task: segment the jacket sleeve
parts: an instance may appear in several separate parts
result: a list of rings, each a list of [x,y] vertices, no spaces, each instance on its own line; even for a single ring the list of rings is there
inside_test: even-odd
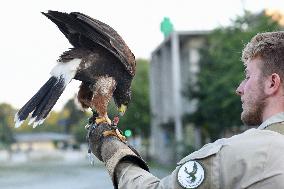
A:
[[[197,160],[190,160],[186,161],[182,164],[178,165],[172,173],[164,178],[160,179],[136,165],[132,163],[128,162],[123,162],[118,165],[116,172],[118,183],[118,188],[121,189],[134,189],[132,188],[139,189],[184,189],[185,187],[180,183],[180,179],[177,177],[181,167],[189,161],[197,162],[201,165],[204,170],[204,179],[201,183],[197,184],[195,188],[201,189],[214,188],[219,188],[219,177],[218,172],[213,171],[214,167],[214,161],[216,161],[216,156],[214,155],[203,159]]]
[[[120,162],[117,167],[116,172],[116,178],[118,182],[118,188],[121,189],[179,189],[189,188],[208,189],[220,189],[221,183],[220,158],[220,151],[226,140],[218,140],[213,143],[208,144],[202,147],[201,149],[190,154],[177,163],[175,170],[171,174],[164,178],[160,179],[136,165],[132,162]],[[192,172],[194,176],[192,178],[188,173],[192,171],[192,165],[196,164],[200,165],[199,168],[203,170],[203,176],[202,180],[199,174]],[[184,178],[180,177],[180,172],[184,171],[186,175]],[[189,167],[185,172],[184,166],[191,165],[191,171]],[[184,183],[190,184],[185,187]],[[196,182],[199,178],[201,182]]]
[[[173,171],[172,174],[160,180],[160,179],[136,165],[131,163],[124,162],[119,164],[117,169],[118,173],[117,175],[118,177],[118,188],[121,189],[134,189],[132,188],[141,189],[154,189],[167,188],[179,188],[175,186],[175,177],[177,170]]]
[[[187,156],[180,161],[177,165],[174,171],[168,176],[164,178],[160,179],[131,162],[120,162],[117,167],[116,172],[116,178],[118,182],[118,188],[121,189],[180,189],[188,188],[209,189],[219,189],[221,184],[220,161],[220,154],[219,152],[225,142],[222,139],[213,143],[208,144],[199,150]],[[193,176],[196,178],[191,177],[189,173],[186,177],[181,178],[179,173],[183,171],[187,174],[192,171],[188,167],[188,171],[185,171],[184,166],[189,165],[192,167],[193,163],[201,165],[199,169],[203,169],[203,177],[201,181],[200,177],[197,173]],[[200,182],[194,182],[193,179],[200,179]],[[187,182],[191,186],[189,187],[183,184]]]

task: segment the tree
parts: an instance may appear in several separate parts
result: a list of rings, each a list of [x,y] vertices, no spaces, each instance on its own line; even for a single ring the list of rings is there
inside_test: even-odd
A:
[[[60,119],[61,124],[65,127],[65,133],[70,133],[72,127],[77,127],[78,125],[78,123],[80,123],[82,119],[86,120],[88,119],[87,114],[87,112],[84,112],[78,109],[75,104],[73,99],[70,99],[65,105],[61,113],[61,121]]]
[[[72,127],[72,131],[71,129],[73,136],[74,134],[75,140],[79,143],[86,143],[86,139],[87,131],[85,128],[85,126],[88,122],[88,119],[86,118],[82,118],[77,124]]]
[[[14,124],[13,122],[13,118],[15,111],[10,104],[3,103],[1,104],[0,105],[0,144],[4,145],[4,147],[8,147],[9,149],[10,144],[14,141],[12,129],[10,128],[12,128]]]
[[[86,141],[86,137],[87,131],[84,126],[88,123],[88,119],[92,116],[91,111],[88,111],[84,112],[78,109],[74,102],[74,99],[70,99],[65,105],[60,114],[61,115],[58,124],[64,127],[64,132],[67,133],[72,133],[78,143],[85,143]]]
[[[243,77],[243,64],[240,59],[243,47],[254,35],[260,32],[273,31],[281,29],[277,22],[273,20],[263,12],[259,14],[253,14],[246,12],[243,17],[239,17],[233,21],[231,26],[218,28],[208,35],[207,44],[204,48],[200,50],[201,55],[200,66],[200,72],[198,75],[198,82],[189,84],[185,95],[190,99],[194,98],[198,100],[197,111],[191,115],[186,115],[187,119],[199,126],[208,133],[210,138],[213,140],[219,138],[221,133],[229,127],[242,125],[240,118],[241,108],[240,98],[235,95],[235,90]]]

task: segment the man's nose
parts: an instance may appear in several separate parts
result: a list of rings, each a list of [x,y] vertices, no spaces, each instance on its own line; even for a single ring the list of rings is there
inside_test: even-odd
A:
[[[245,82],[242,81],[237,88],[235,92],[236,92],[236,94],[240,96],[243,95],[243,83]]]

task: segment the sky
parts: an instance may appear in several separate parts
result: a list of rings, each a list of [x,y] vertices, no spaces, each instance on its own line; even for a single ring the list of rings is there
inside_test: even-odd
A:
[[[8,0],[1,2],[0,21],[1,25],[0,30],[0,84],[1,88],[0,95],[0,103],[9,103],[15,108],[19,108],[24,105],[49,78],[51,69],[56,65],[56,61],[61,53],[71,47],[68,41],[53,23],[39,12],[50,10],[55,10],[65,12],[81,12],[106,23],[115,29],[123,38],[137,58],[141,58],[150,59],[151,53],[163,40],[163,35],[160,31],[160,24],[164,17],[169,17],[176,31],[195,30],[210,30],[220,26],[226,26],[238,15],[242,15],[245,9],[254,12],[258,12],[266,8],[279,10],[284,12],[284,0],[278,0],[179,0],[47,0]],[[55,106],[55,110],[60,110],[66,101],[75,95],[78,89],[80,83],[77,81],[72,81],[67,87]]]

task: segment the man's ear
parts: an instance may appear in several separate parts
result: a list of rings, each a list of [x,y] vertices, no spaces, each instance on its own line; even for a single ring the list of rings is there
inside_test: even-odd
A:
[[[279,92],[280,88],[281,81],[280,76],[276,73],[274,73],[272,74],[265,79],[265,90],[266,94],[271,95],[275,94],[275,93]]]

